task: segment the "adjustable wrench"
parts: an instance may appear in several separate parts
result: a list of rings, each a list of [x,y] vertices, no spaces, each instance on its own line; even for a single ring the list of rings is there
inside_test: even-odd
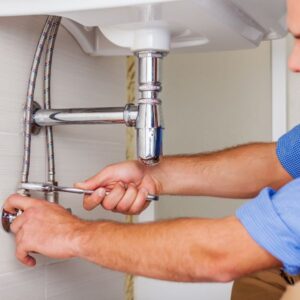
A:
[[[31,191],[48,192],[53,192],[55,191],[60,192],[64,192],[78,194],[83,194],[90,195],[95,191],[91,190],[85,190],[76,188],[59,186],[47,183],[29,182],[27,183],[23,183],[20,185],[20,189]],[[21,209],[14,214],[12,214],[3,210],[2,213],[2,225],[5,231],[9,232],[10,230],[10,226],[11,224],[17,216],[21,214],[22,213]],[[149,201],[157,201],[159,200],[159,196],[150,194],[149,193],[146,199]],[[106,195],[110,194],[106,191]]]
[[[50,192],[55,192],[53,191],[61,192],[90,195],[94,193],[94,191],[92,190],[85,190],[71,187],[57,186],[52,184],[35,182],[30,182],[26,183],[21,183],[20,188],[23,189],[31,191]],[[149,193],[146,199],[148,201],[157,201],[159,200],[159,196],[150,194]],[[109,195],[109,192],[106,192],[106,195]]]

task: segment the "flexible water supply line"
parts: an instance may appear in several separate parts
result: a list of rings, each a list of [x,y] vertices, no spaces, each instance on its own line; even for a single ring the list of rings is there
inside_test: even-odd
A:
[[[32,120],[34,105],[34,96],[36,83],[40,62],[45,44],[48,38],[49,31],[52,29],[53,22],[56,20],[56,17],[48,16],[38,42],[34,56],[31,68],[30,76],[28,84],[27,95],[25,104],[24,109],[24,138],[23,159],[22,164],[21,183],[28,183],[30,167],[31,146],[32,124]],[[14,215],[4,210],[2,212],[2,225],[4,229],[8,232],[10,231],[10,226],[13,221],[16,217],[23,212],[19,209]],[[17,192],[22,195],[27,196],[29,195],[29,191],[23,188],[19,188]],[[51,62],[51,54],[49,54],[50,60]]]
[[[46,54],[45,58],[44,75],[44,109],[51,109],[51,75],[52,65],[54,50],[55,43],[61,20],[61,17],[54,17],[48,38]],[[55,185],[56,184],[55,175],[55,168],[54,145],[53,130],[51,126],[46,126],[45,129],[46,146],[47,158],[47,179],[48,183]],[[58,192],[51,192],[49,193],[45,193],[47,200],[51,202],[57,202]]]
[[[27,92],[27,96],[25,105],[24,110],[24,150],[23,157],[21,178],[21,182],[24,183],[28,182],[29,176],[30,165],[31,143],[32,116],[33,112],[34,93],[35,91],[36,81],[41,58],[43,51],[48,35],[53,23],[55,17],[49,16],[46,21],[38,42],[35,53],[31,69],[30,75]],[[25,191],[19,191],[25,194]]]

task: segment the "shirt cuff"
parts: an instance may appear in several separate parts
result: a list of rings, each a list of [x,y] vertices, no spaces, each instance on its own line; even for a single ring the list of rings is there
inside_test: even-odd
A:
[[[250,235],[258,244],[283,263],[284,268],[286,272],[292,275],[300,274],[300,253],[297,241],[297,237],[290,230],[277,214],[272,201],[272,197],[276,192],[268,187],[261,192],[257,198],[248,202],[238,209],[236,213],[237,218],[238,218]]]
[[[278,140],[277,145],[276,153],[279,160],[282,165],[289,174],[294,178],[300,177],[300,125],[298,125],[284,135]]]

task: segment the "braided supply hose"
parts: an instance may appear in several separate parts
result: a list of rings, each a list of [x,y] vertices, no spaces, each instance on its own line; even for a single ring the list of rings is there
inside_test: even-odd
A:
[[[36,83],[39,66],[44,47],[46,43],[49,32],[56,17],[49,16],[46,21],[38,42],[34,56],[28,85],[26,101],[24,109],[24,143],[22,169],[21,178],[21,182],[24,183],[28,182],[29,176],[30,165],[31,143],[32,120],[34,96]],[[22,194],[26,194],[26,191],[18,191]]]

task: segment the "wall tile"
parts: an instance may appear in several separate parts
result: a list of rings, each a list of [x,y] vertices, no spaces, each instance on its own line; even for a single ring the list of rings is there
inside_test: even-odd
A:
[[[92,300],[96,299],[107,300],[113,300],[121,299],[121,295],[123,290],[123,275],[119,273],[106,270],[105,271],[98,266],[90,263],[78,260],[73,260],[60,263],[51,264],[47,266],[47,283],[46,287],[47,295],[47,299],[52,300],[85,300],[87,299]]]
[[[27,299],[34,300],[41,300],[46,299],[45,288],[45,267],[39,267],[41,268],[28,269],[21,271],[16,272],[12,272],[0,275],[0,299],[23,300]]]
[[[19,18],[0,18],[0,145],[0,206],[4,203],[5,198],[16,190],[20,177],[23,141],[22,129],[23,107],[25,98],[29,72],[36,43],[46,17],[21,17]],[[109,271],[82,261],[62,261],[50,260],[38,255],[38,268],[28,269],[18,263],[14,255],[15,249],[14,237],[0,230],[1,255],[0,260],[0,299],[28,300],[57,299],[122,299],[123,275]],[[125,102],[125,58],[104,58],[90,57],[83,53],[75,41],[62,27],[59,34],[54,57],[52,88],[53,108],[74,107],[123,106]],[[78,126],[58,127],[54,129],[58,183],[69,185],[89,177],[107,165],[124,159],[125,149],[125,129],[122,125],[108,126]],[[82,196],[66,195],[61,194],[61,204],[72,209],[75,214],[88,219],[106,219],[123,220],[123,216],[106,212],[101,207],[89,213],[82,209]],[[35,181],[43,181],[45,177],[45,152],[44,133],[32,138],[32,160],[30,178]],[[42,74],[39,74],[35,98],[40,104],[42,99]]]

